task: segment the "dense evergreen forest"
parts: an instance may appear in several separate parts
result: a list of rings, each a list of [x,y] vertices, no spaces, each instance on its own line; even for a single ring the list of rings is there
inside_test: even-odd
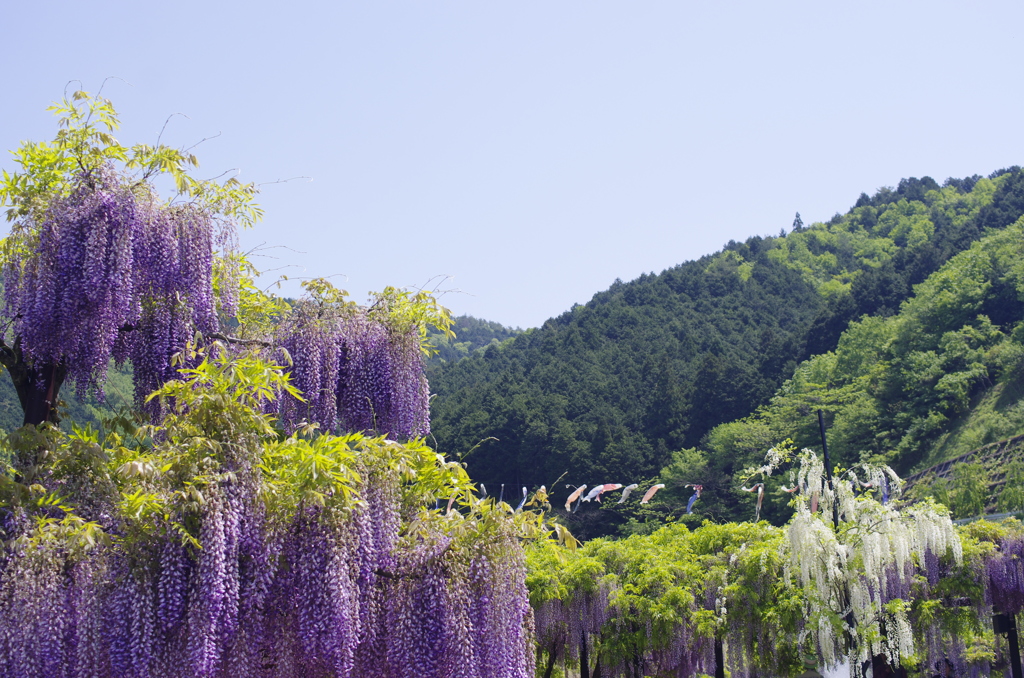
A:
[[[1024,212],[1024,173],[1016,167],[983,178],[949,179],[941,186],[929,177],[902,180],[897,188],[862,195],[846,214],[806,227],[797,219],[790,234],[728,243],[721,252],[613,287],[545,324],[466,359],[440,367],[431,375],[433,435],[441,452],[464,457],[472,477],[482,482],[533,486],[549,484],[567,470],[570,483],[633,482],[663,473],[678,484],[702,481],[713,493],[702,502],[724,518],[735,517],[739,504],[732,477],[755,449],[759,455],[782,434],[809,445],[815,407],[826,407],[840,457],[849,463],[863,451],[906,469],[933,455],[929,448],[977,394],[978,384],[991,384],[1013,370],[1012,351],[982,359],[976,356],[1010,337],[1022,314],[1017,278],[1005,271],[997,282],[979,273],[1007,260],[1017,229],[977,246],[964,257],[988,257],[989,265],[958,257],[937,279],[928,277],[985,235],[1013,224]],[[933,299],[953,280],[974,280],[986,290],[967,306],[947,308]],[[903,350],[877,333],[879,326],[905,337],[905,358],[916,368],[896,367],[879,383],[870,366],[889,365],[882,347]],[[877,352],[853,365],[833,352],[840,347],[869,346]],[[809,396],[796,407],[804,382],[822,386],[829,397]],[[838,360],[842,366],[824,382],[814,381],[827,363]],[[933,386],[928,395],[899,397],[915,383]],[[807,419],[781,425],[773,407]],[[868,394],[852,395],[853,384],[871,384]],[[1014,428],[1008,424],[992,428],[977,440]],[[934,358],[927,367],[918,366],[923,354]],[[908,302],[918,285],[920,300]],[[940,344],[955,353],[937,354]],[[885,403],[865,400],[887,395]],[[928,302],[920,294],[935,289]]]

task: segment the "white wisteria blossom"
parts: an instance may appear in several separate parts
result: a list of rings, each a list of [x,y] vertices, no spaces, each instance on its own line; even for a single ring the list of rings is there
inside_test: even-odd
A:
[[[961,544],[946,509],[929,501],[906,506],[881,503],[870,490],[885,486],[886,496],[898,497],[903,483],[889,467],[863,464],[828,483],[823,463],[813,451],[805,449],[796,455],[797,466],[792,479],[800,491],[795,497],[796,511],[787,528],[790,555],[787,575],[806,592],[807,629],[824,664],[834,667],[847,659],[852,668],[883,654],[894,667],[917,652],[908,614],[914,573],[930,560],[949,555],[958,563],[962,560]],[[768,455],[764,472],[774,471],[793,456],[773,449]]]

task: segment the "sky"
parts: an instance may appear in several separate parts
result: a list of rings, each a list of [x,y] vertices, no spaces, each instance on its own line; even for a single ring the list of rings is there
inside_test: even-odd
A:
[[[279,275],[289,276],[281,292],[296,295],[300,278],[326,277],[360,301],[386,286],[437,289],[453,314],[468,314],[521,329],[540,325],[612,285],[716,252],[728,241],[788,231],[798,211],[807,224],[847,211],[860,196],[909,177],[964,177],[1024,164],[1024,70],[1020,65],[1024,2],[1001,2],[669,2],[535,1],[497,2],[193,1],[169,3],[49,0],[11,3],[3,11],[4,86],[0,90],[0,149],[52,138],[57,126],[45,107],[73,89],[104,90],[122,117],[119,139],[126,144],[162,142],[183,147],[199,144],[200,177],[231,176],[260,185],[265,220],[240,236],[268,284]],[[5,153],[0,168],[16,169]]]

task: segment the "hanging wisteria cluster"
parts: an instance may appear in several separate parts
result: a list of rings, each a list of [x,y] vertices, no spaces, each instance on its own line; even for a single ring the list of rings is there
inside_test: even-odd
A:
[[[379,432],[397,438],[423,437],[429,433],[429,388],[423,372],[424,357],[417,326],[404,327],[389,320],[386,310],[361,308],[349,303],[331,307],[318,300],[301,302],[278,331],[277,344],[286,349],[292,360],[291,381],[302,393],[302,399],[288,398],[282,400],[279,414],[286,428],[293,429],[303,422],[315,422],[327,430]]]
[[[593,655],[593,640],[598,637],[604,625],[612,617],[608,599],[610,588],[607,582],[591,582],[595,587],[591,590],[580,588],[572,590],[565,600],[557,598],[547,598],[538,603],[534,613],[537,641],[540,647],[549,650],[549,660],[553,662],[558,660],[580,662]]]
[[[962,545],[946,510],[929,502],[898,507],[889,503],[890,493],[898,497],[902,485],[898,477],[886,467],[863,464],[840,478],[826,480],[824,465],[816,453],[806,449],[798,454],[799,468],[794,474],[795,485],[803,490],[795,499],[796,511],[786,528],[790,555],[789,571],[807,595],[808,635],[825,665],[834,665],[846,659],[855,667],[881,656],[893,667],[920,653],[927,662],[943,661],[952,655],[960,663],[964,653],[948,652],[937,639],[942,635],[936,622],[919,628],[915,639],[913,599],[931,597],[930,585],[937,583],[939,563],[944,559],[954,567],[963,564]],[[820,495],[820,512],[814,509],[816,495]],[[919,650],[915,642],[923,638],[925,647]]]
[[[110,452],[119,464],[111,479],[123,488],[104,509],[69,521],[71,496],[37,502],[5,501],[0,509],[4,548],[0,560],[0,678],[249,676],[314,678],[458,676],[465,678],[524,678],[532,673],[532,614],[526,591],[524,557],[511,516],[501,507],[474,499],[461,466],[445,462],[428,448],[358,435],[277,438],[257,410],[246,407],[244,393],[252,384],[239,376],[251,368],[224,355],[202,361],[191,382],[166,387],[175,404],[158,449]],[[87,445],[81,440],[55,448],[58,460],[42,481],[51,488],[63,487],[61,459],[74,459]],[[464,510],[441,513],[425,500],[437,491],[462,495]],[[236,379],[233,389],[221,389],[219,379]],[[219,398],[218,394],[238,391],[239,397]],[[83,539],[96,532],[104,539]]]
[[[1001,613],[1017,616],[1024,608],[1024,535],[1014,535],[1001,540],[997,553],[987,560],[986,574],[989,581],[989,602]]]
[[[714,673],[716,629],[720,622],[721,577],[705,568],[685,528],[673,525],[647,537],[634,537],[620,541],[593,540],[580,550],[568,553],[551,542],[536,544],[528,551],[531,565],[531,601],[535,609],[539,675],[550,676],[556,663],[561,663],[566,676],[572,671],[615,676],[690,676]]]
[[[104,550],[73,562],[57,545],[31,543],[7,556],[0,588],[0,676],[289,676],[302,677],[527,676],[532,672],[528,631],[530,613],[514,541],[488,553],[464,549],[454,552],[442,542],[424,542],[407,551],[380,552],[361,543],[355,534],[385,508],[374,504],[355,514],[351,523],[334,526],[315,510],[299,515],[284,534],[268,536],[239,508],[230,492],[210,498],[197,555],[168,540],[153,545],[155,557],[143,561],[116,550]],[[394,560],[393,569],[375,567],[378,561]]]
[[[160,203],[145,184],[131,186],[108,165],[78,174],[69,193],[51,201],[39,225],[23,230],[24,240],[15,254],[4,259],[5,313],[13,321],[8,333],[17,340],[24,357],[37,366],[61,366],[80,392],[101,391],[110,359],[132,362],[138,402],[176,374],[170,359],[197,332],[212,332],[218,328],[212,278],[214,250],[220,229],[208,210],[194,204],[171,206]]]

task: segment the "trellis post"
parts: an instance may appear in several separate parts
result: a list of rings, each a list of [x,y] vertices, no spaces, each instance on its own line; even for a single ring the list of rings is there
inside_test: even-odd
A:
[[[1009,647],[1009,655],[1012,678],[1023,678],[1016,622],[1016,615],[1002,614],[995,614],[993,617],[993,631],[998,634],[1003,634],[1007,635]]]

